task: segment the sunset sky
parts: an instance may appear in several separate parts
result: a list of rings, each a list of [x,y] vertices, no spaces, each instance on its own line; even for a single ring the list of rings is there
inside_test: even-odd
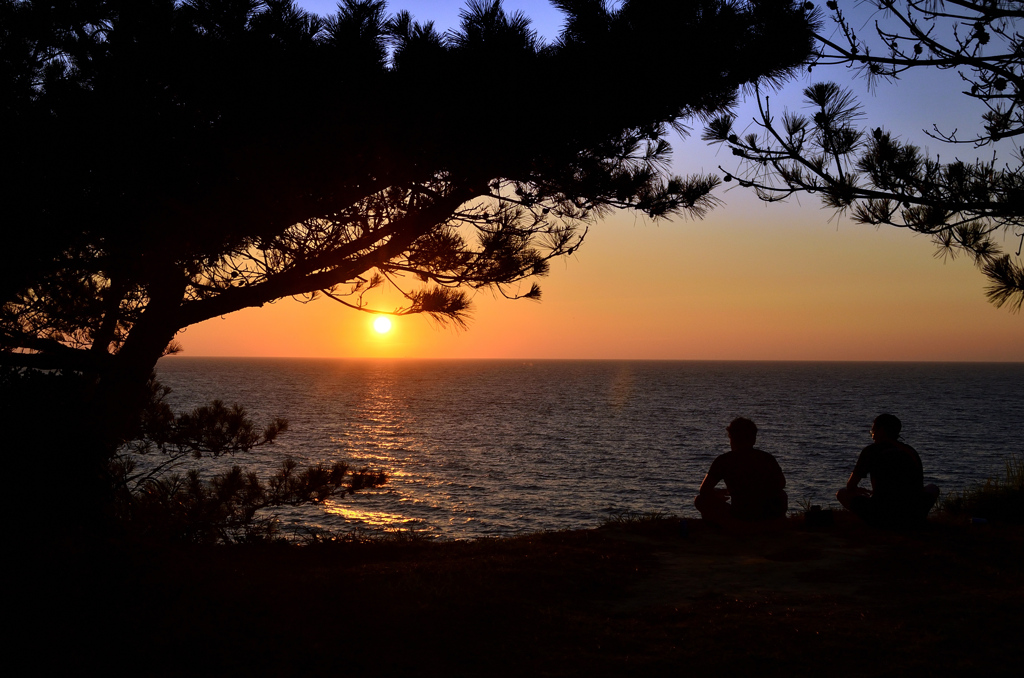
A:
[[[472,318],[466,331],[438,327],[425,317],[397,317],[390,332],[381,335],[373,329],[374,317],[323,299],[306,305],[289,299],[193,326],[178,336],[186,356],[274,356],[321,357],[667,359],[1024,361],[1024,316],[990,306],[983,294],[985,279],[967,259],[937,260],[930,240],[902,230],[859,225],[820,208],[816,200],[807,196],[783,205],[764,205],[742,188],[716,192],[727,203],[700,221],[681,218],[656,223],[633,213],[619,213],[594,225],[583,246],[573,257],[553,262],[550,276],[540,279],[544,297],[541,302],[510,301],[483,291],[475,297]],[[958,92],[964,87],[955,73],[928,73],[864,94],[865,125],[881,125],[943,157],[975,158],[972,147],[949,148],[927,138],[921,131],[936,123],[943,129],[976,127],[979,115]],[[696,121],[692,137],[674,144],[674,172],[682,174],[736,169],[729,151],[704,144]],[[456,26],[462,1],[393,0],[388,10],[408,9],[418,21],[434,20],[438,29]],[[555,37],[561,17],[546,1],[505,1],[505,10],[523,9],[543,37]],[[803,76],[772,96],[773,107],[800,108],[800,91],[812,81]],[[844,68],[818,68],[813,79],[831,81],[865,90]],[[299,4],[318,13],[334,12],[335,2],[307,0]],[[396,296],[383,293],[373,300],[385,311],[397,306]],[[754,112],[749,103],[740,110],[739,130],[749,124]],[[631,96],[622,86],[609,89],[603,96]],[[1015,162],[1008,147],[998,149],[1001,161]],[[1011,237],[1002,244],[1015,253],[1020,239]]]

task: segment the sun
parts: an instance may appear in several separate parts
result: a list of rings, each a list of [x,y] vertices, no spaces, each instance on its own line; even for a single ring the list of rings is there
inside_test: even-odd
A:
[[[376,331],[381,334],[384,334],[390,331],[392,327],[392,322],[387,316],[378,316],[373,322],[373,326]]]

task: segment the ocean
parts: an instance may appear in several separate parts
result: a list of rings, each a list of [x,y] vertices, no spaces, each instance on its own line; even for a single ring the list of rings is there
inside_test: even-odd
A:
[[[157,378],[172,390],[167,402],[178,412],[218,399],[244,406],[259,424],[281,415],[291,426],[275,443],[237,456],[186,461],[177,471],[196,465],[209,474],[237,464],[266,477],[288,456],[303,464],[340,461],[389,473],[387,485],[313,506],[278,510],[284,533],[300,534],[310,529],[402,530],[453,540],[595,526],[621,513],[649,511],[696,518],[692,500],[713,458],[729,449],[725,428],[735,416],[750,417],[759,427],[757,447],[775,455],[786,474],[791,511],[807,503],[838,507],[833,494],[844,485],[862,448],[871,443],[868,431],[875,415],[888,411],[903,419],[903,439],[921,454],[926,478],[947,493],[1003,474],[1006,460],[1024,449],[1024,364],[800,362],[482,360],[397,360],[192,358],[174,356],[159,361]]]

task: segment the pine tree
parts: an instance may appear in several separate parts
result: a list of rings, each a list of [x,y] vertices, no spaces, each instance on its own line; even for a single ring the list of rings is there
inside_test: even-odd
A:
[[[1018,312],[1024,302],[1024,272],[1019,244],[1024,244],[1024,161],[1018,141],[1024,131],[1024,40],[1021,33],[1024,5],[1020,0],[871,0],[882,17],[875,23],[875,46],[860,37],[835,0],[826,3],[842,39],[838,42],[818,33],[814,69],[839,66],[855,68],[874,87],[880,82],[892,82],[913,69],[956,70],[964,81],[965,91],[956,93],[984,104],[984,112],[974,134],[931,127],[929,137],[947,144],[991,151],[989,159],[943,161],[898,138],[881,126],[861,127],[862,110],[854,94],[833,82],[820,82],[804,89],[805,102],[814,112],[808,116],[786,111],[776,118],[767,101],[758,96],[761,132],[740,137],[733,130],[735,118],[725,113],[708,124],[704,139],[727,145],[738,159],[738,169],[725,173],[726,182],[734,178],[769,203],[802,193],[819,195],[824,206],[850,216],[855,222],[900,227],[930,236],[943,256],[969,255],[989,281],[986,293],[993,305]],[[1009,162],[997,160],[995,145],[1010,146],[1013,157]],[[1017,250],[1004,251],[998,238],[1008,239]]]

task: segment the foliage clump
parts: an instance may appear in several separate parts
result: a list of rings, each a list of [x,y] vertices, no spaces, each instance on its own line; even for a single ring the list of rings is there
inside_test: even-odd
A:
[[[149,384],[150,399],[144,408],[136,437],[122,448],[110,464],[110,477],[114,490],[114,512],[116,521],[123,528],[147,537],[194,543],[228,543],[269,539],[278,535],[278,521],[268,508],[320,503],[333,496],[383,485],[387,480],[386,472],[352,468],[344,462],[314,464],[303,470],[289,457],[275,474],[265,481],[236,465],[229,470],[205,480],[198,469],[191,469],[184,474],[169,472],[186,458],[218,457],[272,444],[288,427],[287,419],[277,418],[261,429],[241,405],[226,406],[220,399],[176,416],[165,399],[172,391],[151,377]],[[161,454],[164,461],[147,470],[139,470],[140,455]]]
[[[943,499],[939,508],[940,513],[953,518],[981,518],[991,522],[1018,524],[1024,523],[1024,456],[1013,455],[1006,463],[1006,479],[990,478],[983,484],[965,489],[959,492],[952,492]]]
[[[853,92],[833,82],[814,83],[802,91],[808,113],[772,110],[769,100],[758,91],[759,114],[754,121],[761,133],[738,134],[733,131],[736,119],[732,112],[716,116],[708,125],[703,139],[727,146],[739,164],[723,177],[755,191],[760,199],[772,203],[803,193],[819,196],[823,206],[862,224],[903,228],[930,237],[940,257],[969,256],[988,280],[986,296],[993,305],[1018,313],[1024,303],[1024,265],[1020,260],[1024,236],[1024,158],[1018,141],[1024,133],[1024,39],[1020,30],[1024,9],[1022,0],[869,0],[878,11],[873,30],[858,35],[856,24],[845,16],[836,1],[827,2],[836,33],[815,33],[816,53],[808,72],[840,65],[864,77],[872,89],[882,82],[895,83],[910,70],[955,71],[966,89],[938,94],[964,97],[983,109],[974,131],[941,129],[936,123],[923,132],[933,140],[959,148],[991,149],[991,157],[964,160],[933,155],[880,126],[862,126],[864,113]],[[996,154],[1009,150],[1010,160],[999,160]],[[1013,243],[1005,250],[1001,240]]]
[[[260,429],[240,404],[229,406],[218,399],[187,412],[175,415],[166,399],[172,390],[151,377],[148,384],[149,397],[140,415],[139,428],[134,440],[126,444],[125,449],[142,454],[154,451],[166,454],[173,460],[187,454],[197,458],[249,451],[254,448],[274,442],[278,435],[288,430],[288,420],[279,417]]]
[[[254,472],[246,472],[238,465],[207,480],[202,479],[198,470],[192,469],[185,474],[134,476],[136,465],[131,457],[119,457],[113,469],[118,485],[115,508],[118,520],[124,528],[145,538],[203,544],[263,541],[279,535],[278,519],[266,510],[275,507],[317,504],[333,496],[382,485],[388,480],[384,472],[350,468],[345,462],[337,462],[330,466],[320,463],[300,471],[295,460],[286,459],[276,474],[263,482]]]

